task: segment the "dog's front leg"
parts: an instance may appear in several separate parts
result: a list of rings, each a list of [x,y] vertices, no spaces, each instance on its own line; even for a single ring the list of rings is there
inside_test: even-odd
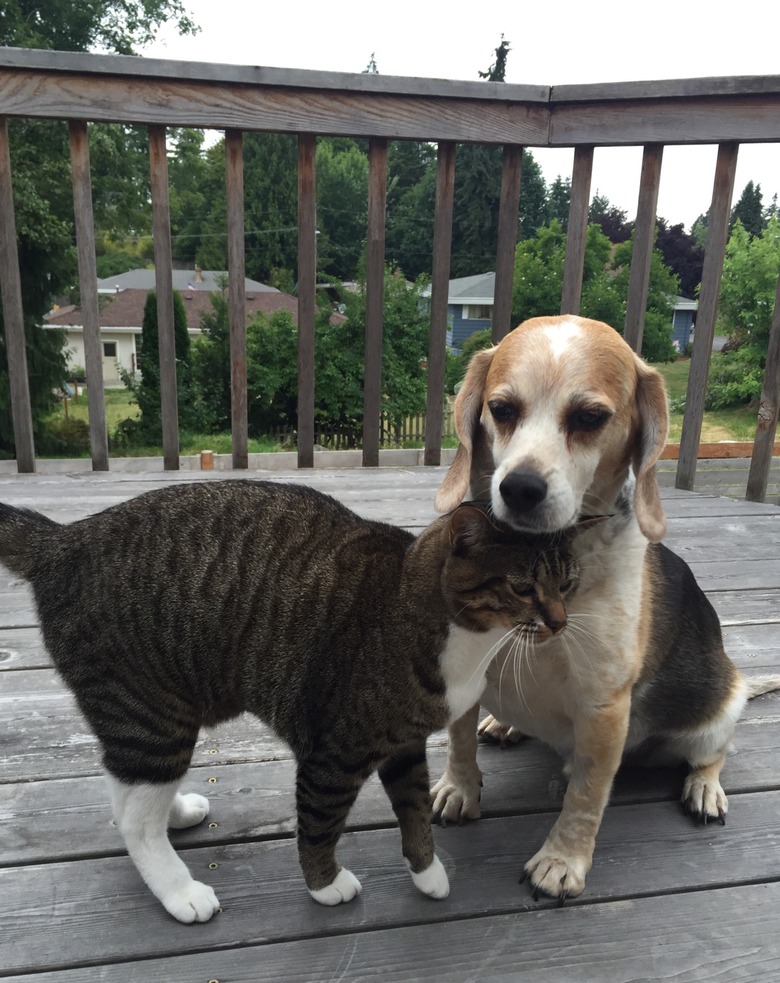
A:
[[[444,774],[431,790],[433,818],[443,825],[448,821],[463,822],[467,819],[477,819],[481,816],[479,803],[482,774],[477,765],[477,726],[479,715],[479,704],[476,704],[448,727],[448,756]]]
[[[540,893],[557,898],[563,903],[566,897],[579,895],[584,887],[586,875],[591,866],[596,837],[609,796],[613,780],[620,764],[627,734],[630,709],[630,687],[606,703],[579,717],[574,724],[574,750],[570,764],[570,776],[561,813],[542,847],[525,866],[525,874],[530,877],[535,897]]]

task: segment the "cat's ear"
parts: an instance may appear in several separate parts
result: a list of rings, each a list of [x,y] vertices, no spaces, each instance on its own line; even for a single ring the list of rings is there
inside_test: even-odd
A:
[[[484,535],[489,522],[485,509],[476,503],[464,503],[454,510],[449,517],[449,529],[450,543],[453,553],[462,554],[484,540]]]

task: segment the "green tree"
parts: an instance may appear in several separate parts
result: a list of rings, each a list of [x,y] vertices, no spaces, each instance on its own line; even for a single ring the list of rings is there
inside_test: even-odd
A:
[[[317,179],[318,267],[319,271],[340,279],[352,279],[356,276],[366,237],[368,182],[368,157],[354,140],[337,140],[324,138],[317,143]]]
[[[138,382],[128,373],[123,373],[123,381],[133,394],[140,408],[140,417],[138,421],[126,421],[123,428],[125,436],[141,444],[159,444],[162,438],[161,401],[158,322],[156,293],[152,290],[147,297],[144,308],[141,339],[141,378]],[[195,420],[196,407],[192,397],[191,375],[189,362],[190,342],[187,325],[187,316],[183,301],[178,291],[173,292],[173,306],[179,428],[183,430],[191,429]]]
[[[672,323],[675,299],[679,292],[679,279],[665,264],[659,249],[654,249],[652,255],[641,354],[646,360],[656,363],[674,361],[677,353],[672,343]],[[612,265],[615,272],[612,282],[623,303],[623,315],[619,323],[621,332],[625,316],[625,303],[628,293],[633,246],[633,238],[618,247],[614,254]]]
[[[755,185],[751,179],[746,185],[739,200],[731,212],[729,229],[731,233],[739,220],[750,236],[757,236],[762,233],[765,225],[763,202],[760,185]]]
[[[728,241],[721,285],[718,321],[718,330],[729,337],[731,350],[713,361],[709,378],[708,405],[715,408],[749,403],[759,399],[765,366],[780,260],[780,222],[777,216],[772,216],[762,234],[752,237],[738,220]]]
[[[66,375],[62,335],[39,327],[55,296],[71,291],[76,278],[72,204],[67,125],[58,121],[20,119],[9,122],[16,219],[34,433],[37,442],[45,431],[45,415],[50,411],[56,390]],[[182,33],[193,33],[195,29],[180,0],[86,0],[77,4],[70,0],[6,0],[0,12],[0,46],[85,51],[96,48],[123,54],[133,54],[136,47],[154,39],[161,24],[173,21]],[[124,187],[121,175],[131,166],[126,156],[113,151],[135,138],[130,130],[120,127],[90,127],[95,177],[93,190],[95,214],[97,225],[114,226],[113,217],[139,200],[129,195],[120,200],[114,192]],[[14,454],[3,321],[0,316],[0,454]]]
[[[571,197],[571,178],[564,178],[558,175],[550,187],[547,198],[547,209],[548,221],[557,220],[565,233],[567,229]]]
[[[293,135],[279,133],[246,133],[243,142],[245,202],[244,206],[246,275],[250,278],[269,283],[276,268],[296,269],[297,264],[297,143]],[[200,194],[211,204],[197,249],[197,262],[204,269],[227,270],[227,218],[224,139],[207,150]]]

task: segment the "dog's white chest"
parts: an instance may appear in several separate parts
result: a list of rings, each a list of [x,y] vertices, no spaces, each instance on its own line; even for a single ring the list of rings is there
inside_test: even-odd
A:
[[[496,652],[498,645],[506,633],[506,629],[498,628],[485,632],[473,632],[451,624],[448,639],[440,659],[440,668],[446,687],[446,698],[451,713],[448,723],[452,723],[478,702],[485,685],[485,673]]]

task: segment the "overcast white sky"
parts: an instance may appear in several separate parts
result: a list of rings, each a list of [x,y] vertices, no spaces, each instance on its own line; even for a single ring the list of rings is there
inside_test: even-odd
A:
[[[780,4],[775,0],[743,0],[736,4],[716,4],[709,0],[657,0],[652,4],[598,0],[558,0],[528,3],[506,0],[446,5],[428,0],[390,0],[382,5],[361,0],[296,0],[287,4],[249,3],[245,0],[183,0],[202,30],[198,36],[182,38],[167,30],[141,54],[186,60],[352,72],[362,72],[373,53],[380,74],[474,80],[491,64],[502,33],[511,44],[506,81],[514,83],[553,84],[738,75],[780,74]],[[665,149],[658,212],[672,224],[682,222],[688,227],[710,205],[716,153],[715,147]],[[592,188],[635,217],[641,161],[641,148],[598,149],[595,154]],[[780,189],[780,144],[769,147],[741,146],[735,186],[735,201],[749,179],[761,185],[765,206]],[[572,150],[532,150],[548,181],[571,172]]]

